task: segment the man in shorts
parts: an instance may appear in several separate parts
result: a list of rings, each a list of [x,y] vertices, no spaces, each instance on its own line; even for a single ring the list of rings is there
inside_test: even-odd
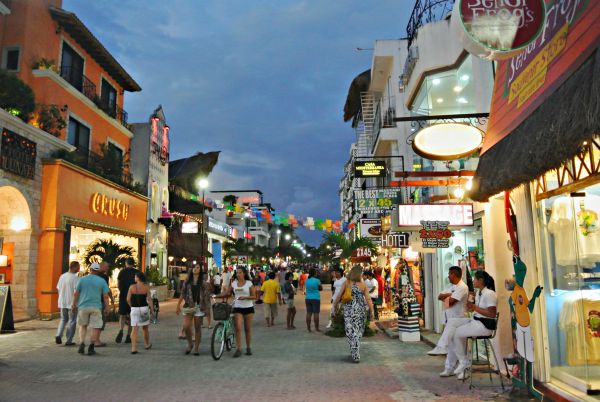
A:
[[[79,328],[80,343],[78,353],[85,354],[85,340],[88,326],[92,328],[88,351],[88,355],[95,355],[95,344],[99,342],[100,330],[103,325],[102,313],[103,301],[106,314],[109,308],[109,289],[104,279],[100,276],[101,272],[100,264],[96,263],[92,263],[90,267],[90,274],[80,279],[76,287],[73,299],[72,310],[73,312],[77,311],[77,321]]]
[[[294,298],[296,290],[293,284],[293,273],[288,272],[285,277],[286,282],[284,286],[287,297],[286,303],[287,305],[287,316],[286,321],[288,330],[295,329],[297,328],[294,325],[294,320],[296,313],[296,309],[294,303]]]
[[[115,340],[116,344],[122,342],[124,326],[127,326],[127,333],[125,343],[131,343],[130,335],[132,330],[130,322],[130,307],[127,301],[127,295],[131,285],[135,284],[135,277],[137,270],[135,267],[135,260],[130,257],[125,261],[125,268],[120,271],[118,275],[119,303],[120,330]]]
[[[270,278],[262,284],[261,291],[263,294],[264,311],[265,317],[267,323],[267,327],[270,327],[274,325],[274,320],[277,315],[278,304],[278,298],[280,297],[281,291],[279,282],[275,280],[276,276],[275,272],[270,272],[268,276]]]

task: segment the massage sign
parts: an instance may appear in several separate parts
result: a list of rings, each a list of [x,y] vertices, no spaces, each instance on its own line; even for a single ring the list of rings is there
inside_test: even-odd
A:
[[[450,239],[453,235],[452,231],[448,228],[450,221],[421,221],[422,227],[423,227],[419,232],[419,236],[422,240],[423,248],[446,248],[450,247]]]
[[[129,212],[129,205],[119,199],[110,197],[100,193],[94,193],[91,197],[91,208],[94,213],[110,217],[118,220],[127,221]]]

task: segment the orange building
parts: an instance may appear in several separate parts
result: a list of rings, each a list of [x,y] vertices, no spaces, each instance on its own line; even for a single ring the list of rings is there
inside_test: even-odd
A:
[[[31,124],[43,127],[42,110],[52,109],[59,114],[64,123],[64,128],[57,127],[50,133],[76,149],[71,152],[60,152],[43,161],[39,221],[31,223],[32,231],[37,234],[38,244],[37,266],[35,275],[35,295],[39,312],[43,317],[57,311],[56,284],[59,277],[67,268],[70,260],[82,260],[88,245],[99,239],[110,240],[132,248],[140,266],[144,266],[147,199],[145,190],[139,185],[134,185],[129,169],[129,153],[133,134],[127,123],[127,113],[123,110],[124,92],[141,91],[140,87],[75,14],[62,10],[62,0],[14,0],[2,3],[0,10],[0,24],[1,68],[14,72],[33,89],[38,107]]]

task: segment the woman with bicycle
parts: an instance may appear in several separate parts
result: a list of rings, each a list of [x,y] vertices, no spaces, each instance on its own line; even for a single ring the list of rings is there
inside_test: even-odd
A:
[[[183,286],[180,298],[177,306],[176,313],[178,315],[183,311],[184,317],[183,328],[188,344],[185,354],[190,354],[194,349],[194,355],[198,356],[201,337],[201,327],[203,318],[206,314],[207,308],[204,295],[207,291],[205,282],[203,279],[203,273],[200,265],[195,265],[189,273],[188,277]],[[192,332],[191,330],[192,322],[194,327],[194,341],[192,344]],[[184,302],[182,311],[181,305]]]
[[[241,356],[241,339],[242,325],[244,329],[246,342],[246,355],[252,355],[251,348],[251,325],[254,314],[254,300],[256,300],[256,291],[251,281],[246,268],[241,266],[236,269],[236,275],[230,286],[225,289],[221,294],[214,296],[217,298],[227,298],[233,295],[234,299],[233,309],[236,346],[236,351],[233,356],[236,358]]]

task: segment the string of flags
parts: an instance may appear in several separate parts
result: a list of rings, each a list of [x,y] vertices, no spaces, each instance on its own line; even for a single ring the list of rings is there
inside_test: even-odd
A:
[[[302,227],[308,230],[317,230],[340,233],[346,233],[353,229],[356,224],[338,220],[298,216],[291,214],[276,211],[270,212],[266,209],[254,207],[250,207],[235,203],[231,205],[227,204],[221,205],[217,204],[214,200],[207,198],[204,201],[204,205],[209,208],[227,210],[230,216],[236,213],[245,215],[249,218],[256,218],[259,222],[263,221],[273,224],[296,228]],[[202,203],[202,199],[193,194],[189,194],[190,199]]]

